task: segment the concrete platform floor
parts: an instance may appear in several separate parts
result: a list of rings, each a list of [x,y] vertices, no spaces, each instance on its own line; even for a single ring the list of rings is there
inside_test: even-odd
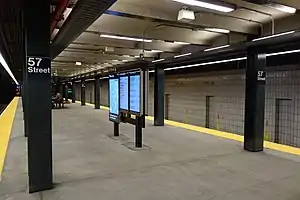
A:
[[[30,195],[27,190],[26,140],[23,136],[23,125],[21,105],[19,105],[15,120],[2,180],[0,184],[0,200],[87,200],[99,199],[104,200],[194,200],[300,200],[300,161],[299,157],[269,150],[261,153],[251,153],[243,151],[241,143],[195,132],[184,130],[180,128],[168,126],[164,127],[154,127],[149,120],[144,133],[144,143],[149,147],[140,151],[134,151],[128,148],[134,140],[134,127],[130,125],[121,125],[120,129],[122,136],[118,138],[112,138],[113,130],[113,124],[108,121],[108,111],[95,110],[91,107],[83,107],[77,104],[67,105],[67,109],[59,110],[53,110],[53,157],[55,189]]]

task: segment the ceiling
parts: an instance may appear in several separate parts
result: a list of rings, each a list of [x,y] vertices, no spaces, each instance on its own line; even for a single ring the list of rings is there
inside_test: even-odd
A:
[[[100,17],[84,32],[57,57],[52,61],[53,72],[58,75],[65,76],[70,76],[111,67],[120,67],[123,63],[138,60],[140,55],[144,51],[145,60],[153,61],[152,60],[200,50],[213,46],[246,41],[248,36],[255,37],[262,35],[268,35],[272,33],[272,25],[270,25],[273,17],[275,33],[298,28],[296,24],[286,25],[288,21],[294,18],[299,18],[298,14],[289,14],[264,5],[260,5],[240,0],[226,0],[226,2],[236,5],[237,9],[229,13],[223,13],[198,7],[188,6],[188,9],[195,11],[196,19],[188,23],[177,21],[178,12],[183,6],[183,4],[169,0],[153,0],[149,1],[141,0],[118,0],[108,11]],[[113,35],[129,37],[151,39],[153,42],[140,42],[100,37],[101,34]],[[295,7],[300,9],[300,1],[296,0],[278,0],[277,3],[281,3]],[[220,28],[230,30],[230,34],[222,34],[204,30],[206,28]],[[175,44],[174,41],[185,42],[181,44]],[[161,52],[151,52],[151,50],[158,50]],[[81,65],[76,65],[75,62],[81,62]]]
[[[178,10],[187,5],[169,0],[153,0],[149,1],[141,0],[117,0],[112,6],[78,37],[61,52],[52,62],[52,71],[54,75],[65,76],[72,76],[101,69],[116,67],[122,67],[122,64],[132,62],[141,59],[142,55],[146,60],[151,61],[180,54],[193,52],[216,46],[241,42],[245,41],[250,38],[273,34],[272,30],[276,33],[300,28],[300,16],[298,13],[294,14],[289,14],[264,5],[251,3],[251,0],[224,0],[224,2],[235,5],[236,9],[228,13],[224,13],[192,6],[187,6],[187,9],[194,11],[196,19],[190,22],[177,21]],[[14,12],[10,12],[6,5],[0,5],[1,9],[0,16],[1,24],[0,22],[1,43],[7,43],[10,48],[3,48],[3,44],[0,45],[0,51],[4,53],[9,61],[11,66],[15,67],[14,73],[18,73],[18,69],[22,68],[23,56],[19,51],[19,45],[23,43],[21,35],[22,31],[20,24],[15,22],[21,9],[14,9]],[[58,33],[62,28],[75,5],[84,0],[71,0],[68,8],[64,11],[64,15],[62,19],[57,25],[51,36],[51,41],[54,41]],[[100,37],[101,34],[128,37],[149,39],[153,42],[132,41]],[[300,9],[300,0],[272,0],[272,2],[284,4]],[[219,28],[230,30],[229,34],[215,32],[205,30],[205,28]],[[51,4],[55,6],[61,1],[59,0],[52,0]],[[8,4],[18,0],[12,0],[3,4]],[[11,28],[12,21],[17,28]],[[82,65],[75,65],[78,61]],[[20,38],[17,41],[13,38]],[[272,19],[274,25],[272,29]],[[10,58],[12,54],[15,58]],[[7,25],[11,27],[3,27]]]

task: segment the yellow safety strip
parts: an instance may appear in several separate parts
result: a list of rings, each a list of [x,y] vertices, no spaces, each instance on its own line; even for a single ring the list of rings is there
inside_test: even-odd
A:
[[[207,134],[215,136],[232,140],[242,142],[244,142],[244,138],[243,136],[227,132],[220,131],[212,129],[210,129],[198,126],[192,125],[187,124],[169,120],[165,120],[165,124],[185,129],[193,131]],[[287,153],[296,155],[300,155],[300,148],[293,147],[285,145],[275,143],[267,141],[264,141],[264,147],[270,149]],[[154,121],[154,117],[150,116],[147,116],[146,119],[152,121]],[[104,110],[109,110],[109,108],[104,106],[100,107]],[[94,104],[86,103],[86,105],[90,106],[94,106]],[[77,103],[81,103],[80,101],[76,101]]]
[[[14,119],[16,112],[17,107],[19,99],[18,97],[15,97],[3,112],[0,116],[0,179],[1,181],[1,176],[3,169],[5,159],[6,155],[12,128]]]

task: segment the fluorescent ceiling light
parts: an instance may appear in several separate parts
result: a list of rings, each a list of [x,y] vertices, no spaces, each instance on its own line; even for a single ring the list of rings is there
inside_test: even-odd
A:
[[[213,32],[222,33],[230,33],[230,30],[218,28],[205,28],[205,30]]]
[[[276,34],[263,37],[259,38],[257,38],[251,41],[255,41],[253,42],[263,40],[276,37],[282,36],[290,34],[295,33],[295,31],[291,31],[287,32]]]
[[[298,50],[292,50],[280,52],[266,54],[267,57],[270,56],[282,55],[294,53],[299,53],[300,51],[300,49],[296,49]]]
[[[191,43],[184,42],[174,41],[174,44],[189,45]]]
[[[118,62],[118,60],[112,60],[112,62]]]
[[[77,66],[81,66],[83,64],[81,62],[77,62],[75,63]]]
[[[114,39],[127,40],[131,41],[135,41],[144,42],[142,41],[147,42],[152,42],[152,40],[139,38],[135,38],[129,37],[119,36],[111,35],[101,34],[100,37],[102,37]]]
[[[176,67],[168,68],[165,69],[165,71],[173,70],[178,69],[188,68],[193,67],[202,66],[216,64],[232,62],[236,61],[247,60],[247,57],[242,57],[238,58],[228,59],[225,60],[215,61],[203,63],[189,65]],[[295,49],[297,50],[292,50],[280,52],[278,52],[266,54],[267,57],[281,55],[289,54],[294,53],[300,53],[300,49]]]
[[[122,60],[122,62],[128,62],[128,60]]]
[[[233,8],[223,6],[210,3],[200,1],[196,0],[173,0],[173,1],[189,5],[194,6],[202,7],[205,8],[215,10],[222,12],[230,12],[234,10]]]
[[[183,54],[174,56],[174,58],[177,58],[191,55],[193,53],[185,53],[187,54]]]
[[[130,57],[130,55],[123,55],[123,57]]]
[[[164,59],[159,59],[157,60],[153,60],[152,63],[160,62],[161,61],[166,60]]]
[[[16,84],[19,85],[18,81],[16,79],[10,69],[6,62],[1,53],[0,54],[0,62],[4,68]]]
[[[151,52],[155,52],[159,53],[160,52],[164,52],[160,50],[151,50]]]
[[[268,4],[268,6],[269,6],[280,11],[288,13],[293,14],[295,13],[297,9],[292,7],[280,4],[272,3]]]
[[[165,71],[173,70],[178,69],[180,69],[194,67],[208,65],[217,64],[231,62],[236,61],[245,60],[248,58],[246,57],[241,57],[239,58],[229,59],[217,61],[202,63],[189,65],[176,67],[168,68],[165,69]]]
[[[203,50],[206,52],[215,50],[225,48],[231,46],[229,45],[225,45],[223,46],[215,47]]]
[[[140,57],[139,55],[137,55],[133,57],[137,58],[141,58]]]

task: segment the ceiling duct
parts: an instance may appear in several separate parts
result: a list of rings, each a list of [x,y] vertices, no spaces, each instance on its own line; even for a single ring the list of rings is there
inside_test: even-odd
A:
[[[78,0],[78,1],[62,27],[55,38],[51,44],[51,56],[53,60],[56,57],[73,41],[84,31],[96,20],[112,5],[114,4],[116,0]]]

